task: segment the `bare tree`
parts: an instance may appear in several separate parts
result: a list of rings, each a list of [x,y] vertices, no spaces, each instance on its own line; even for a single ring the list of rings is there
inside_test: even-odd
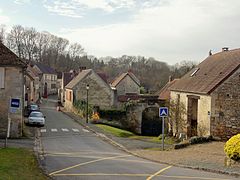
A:
[[[2,42],[3,43],[5,39],[6,33],[6,26],[2,24],[0,26],[0,42]]]
[[[69,43],[70,42],[66,39],[52,35],[51,36],[50,49],[51,55],[53,59],[52,60],[52,65],[55,66],[57,65],[57,63],[59,60],[60,55],[64,54],[65,51],[67,46]]]
[[[24,28],[20,25],[16,25],[14,26],[13,26],[10,32],[7,37],[7,46],[17,54],[20,58],[26,58],[22,56],[24,56],[23,35],[24,37]]]
[[[80,56],[84,55],[84,49],[81,45],[77,43],[72,43],[74,44],[71,44],[68,50],[68,52],[70,56],[74,61],[76,57],[80,57]]]
[[[33,28],[25,28],[23,32],[23,43],[24,53],[26,54],[25,57],[25,58],[29,60],[27,61],[32,61],[33,59],[34,53],[36,53],[36,43],[37,31]]]
[[[36,61],[39,62],[43,62],[44,60],[44,54],[46,54],[49,49],[50,46],[51,34],[47,32],[37,32],[36,40],[35,44],[36,42]]]
[[[176,137],[182,130],[183,132],[186,127],[187,123],[185,119],[185,117],[187,114],[186,108],[184,104],[178,100],[171,100],[169,109],[170,107],[169,113],[170,111],[169,123],[171,131],[173,131]]]

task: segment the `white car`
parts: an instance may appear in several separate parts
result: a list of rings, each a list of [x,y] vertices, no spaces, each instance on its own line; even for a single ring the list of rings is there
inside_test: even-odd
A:
[[[45,116],[41,113],[43,112],[36,111],[32,111],[29,116],[28,119],[28,124],[33,125],[37,125],[44,126],[45,124]]]

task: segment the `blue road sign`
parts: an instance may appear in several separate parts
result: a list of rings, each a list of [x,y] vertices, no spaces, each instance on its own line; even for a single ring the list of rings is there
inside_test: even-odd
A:
[[[168,107],[160,107],[159,110],[159,117],[168,117]]]
[[[10,107],[13,108],[19,108],[20,106],[20,99],[12,98],[11,101],[11,103]]]

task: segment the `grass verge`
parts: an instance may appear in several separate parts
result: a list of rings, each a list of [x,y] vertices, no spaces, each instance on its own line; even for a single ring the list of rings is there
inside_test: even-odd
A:
[[[3,148],[5,149],[0,149],[0,179],[14,179],[23,180],[27,179],[29,180],[33,179],[40,180],[46,180],[47,178],[41,171],[38,166],[37,161],[34,155],[33,151],[27,149],[21,148]]]
[[[150,142],[158,143],[162,143],[162,139],[158,137],[154,136],[142,136],[136,135],[133,133],[132,132],[120,129],[106,125],[101,124],[97,124],[95,125],[102,129],[106,132],[118,137],[130,138],[133,139],[145,141]],[[164,143],[171,145],[176,143],[176,139],[173,137],[165,137]]]
[[[120,137],[128,137],[133,136],[135,135],[131,132],[124,130],[113,127],[106,125],[100,124],[95,125],[102,129],[106,132],[107,132],[115,136]]]

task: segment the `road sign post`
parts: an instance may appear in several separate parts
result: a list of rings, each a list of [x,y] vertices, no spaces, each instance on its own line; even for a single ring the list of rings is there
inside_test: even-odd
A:
[[[164,150],[164,128],[165,124],[164,121],[165,119],[163,118],[168,117],[168,108],[166,107],[160,107],[159,110],[159,117],[162,117],[162,150]]]

